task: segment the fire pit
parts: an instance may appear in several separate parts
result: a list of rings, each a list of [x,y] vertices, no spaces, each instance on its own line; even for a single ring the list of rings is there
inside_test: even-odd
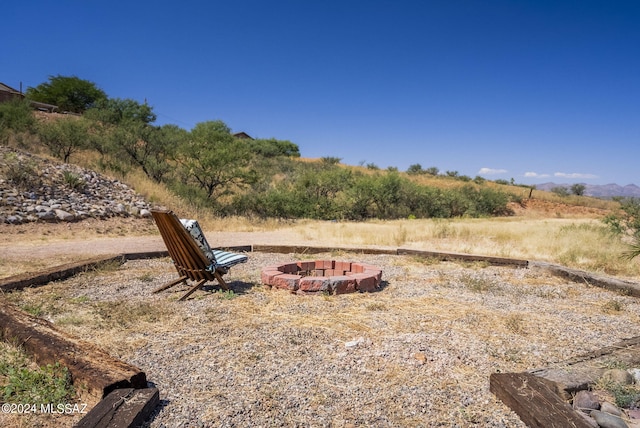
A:
[[[382,275],[381,269],[375,266],[363,263],[328,260],[318,260],[314,261],[300,261],[265,267],[261,273],[262,284],[300,294],[314,294],[318,293],[335,294],[341,294],[357,292],[373,292],[379,288]]]

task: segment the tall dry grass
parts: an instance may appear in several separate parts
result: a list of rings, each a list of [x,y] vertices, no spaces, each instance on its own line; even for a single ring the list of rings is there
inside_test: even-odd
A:
[[[398,247],[436,251],[466,253],[552,262],[567,266],[606,274],[640,278],[640,263],[627,260],[621,256],[627,247],[618,236],[612,234],[601,221],[594,219],[572,219],[554,218],[538,219],[518,217],[505,218],[440,220],[435,219],[380,221],[357,223],[306,222],[292,227],[304,238],[319,236],[340,246],[373,246]]]

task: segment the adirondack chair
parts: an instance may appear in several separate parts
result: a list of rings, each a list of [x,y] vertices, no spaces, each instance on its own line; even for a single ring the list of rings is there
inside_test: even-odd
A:
[[[154,293],[162,291],[181,283],[187,283],[187,279],[196,282],[179,300],[184,300],[208,281],[217,280],[222,289],[229,290],[228,286],[222,277],[233,266],[247,261],[248,256],[219,250],[211,249],[197,221],[180,219],[170,210],[152,210],[152,215],[154,219],[169,253],[180,276],[177,280],[169,282],[156,289]]]

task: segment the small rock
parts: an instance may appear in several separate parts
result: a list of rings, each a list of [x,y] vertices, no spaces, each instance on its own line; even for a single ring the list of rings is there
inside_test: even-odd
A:
[[[585,413],[581,412],[577,412],[577,413],[587,424],[593,428],[600,428],[599,424],[591,417]]]
[[[611,382],[617,384],[624,385],[628,385],[633,383],[633,377],[627,370],[617,369],[611,369],[605,371],[602,376],[602,380],[606,382]]]
[[[611,403],[607,402],[603,402],[600,407],[600,411],[608,413],[617,416],[622,416],[622,412],[621,411],[617,406]]]
[[[601,428],[629,428],[625,421],[620,418],[620,417],[603,412],[594,409],[591,413],[591,417],[596,421]]]
[[[636,384],[640,384],[640,369],[636,368],[633,368],[628,370],[634,379],[634,381]]]
[[[350,348],[351,348],[355,347],[364,342],[364,338],[361,337],[359,338],[345,343],[345,347]]]
[[[52,211],[43,211],[37,213],[37,216],[39,220],[48,221],[55,220],[56,218],[56,216],[54,212]]]
[[[10,224],[18,224],[22,223],[22,217],[21,217],[18,215],[11,215],[6,218],[6,222]]]
[[[56,216],[59,220],[67,222],[70,222],[75,220],[75,216],[63,210],[57,209],[55,210],[54,211]]]
[[[573,400],[573,408],[588,413],[592,410],[596,410],[600,409],[601,405],[599,399],[592,391],[582,390],[577,392]]]
[[[413,356],[419,363],[419,364],[423,365],[426,363],[427,359],[426,355],[425,354],[421,352],[416,352],[418,353],[414,353]]]

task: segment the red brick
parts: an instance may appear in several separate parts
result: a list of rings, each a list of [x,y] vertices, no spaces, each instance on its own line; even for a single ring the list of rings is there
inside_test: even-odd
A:
[[[377,266],[365,263],[359,263],[359,265],[361,265],[364,270],[379,270],[379,268]]]
[[[275,287],[293,291],[297,290],[299,287],[299,282],[302,277],[300,275],[286,274],[282,274],[274,277],[273,284]]]
[[[315,269],[315,261],[300,261],[296,263],[298,264],[297,265],[301,271],[311,271]]]
[[[316,267],[316,269],[333,269],[333,263],[335,263],[331,260],[317,260],[315,261]]]
[[[351,272],[354,273],[362,273],[364,270],[362,264],[358,263],[352,263],[351,266]]]
[[[335,261],[334,265],[334,269],[337,271],[351,271],[351,262]]]
[[[348,276],[335,276],[331,278],[331,284],[335,294],[341,294],[352,293],[356,291],[356,279],[352,277]]]
[[[378,286],[378,282],[375,277],[367,274],[358,274],[350,275],[350,277],[354,279],[356,283],[356,290],[363,292],[370,292],[376,290]]]
[[[280,266],[282,267],[278,270],[280,270],[285,273],[290,274],[295,274],[297,273],[299,269],[297,263],[288,263],[286,264]]]
[[[342,272],[338,273],[339,272],[333,269],[326,269],[324,273],[324,276],[328,276],[326,277],[342,274]]]
[[[325,276],[325,270],[323,269],[316,269],[310,274],[313,276]]]
[[[363,273],[374,277],[376,278],[377,282],[380,282],[382,277],[382,272],[380,269],[374,268],[372,269],[365,269]]]
[[[267,270],[263,270],[261,273],[261,279],[263,284],[272,285],[275,277],[282,274],[282,272],[281,272],[275,268],[271,267],[273,268]]]
[[[308,276],[300,279],[299,284],[299,290],[306,292],[331,291],[330,282],[330,278],[321,276],[316,276],[312,277]]]

